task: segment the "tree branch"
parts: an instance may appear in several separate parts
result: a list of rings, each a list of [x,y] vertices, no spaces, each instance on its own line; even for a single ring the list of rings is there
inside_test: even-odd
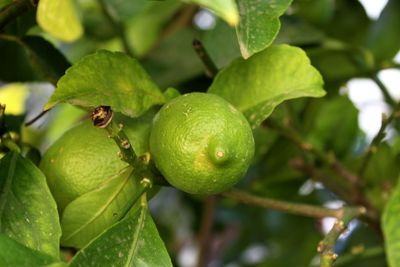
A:
[[[283,136],[291,141],[303,151],[311,154],[326,165],[330,167],[336,174],[347,179],[350,183],[350,184],[359,186],[360,180],[358,176],[354,174],[350,171],[337,159],[333,153],[329,153],[322,152],[317,149],[311,144],[305,141],[301,135],[296,131],[290,127],[281,125],[277,123],[270,119],[269,119],[263,124],[279,132]]]
[[[221,193],[221,195],[229,198],[234,199],[240,202],[264,208],[277,210],[297,215],[300,215],[308,217],[317,218],[333,217],[338,219],[342,219],[347,209],[362,211],[364,214],[365,208],[363,207],[352,208],[348,207],[333,209],[312,205],[295,203],[268,198],[260,197],[236,190],[234,191],[229,191]]]
[[[217,204],[217,200],[216,196],[207,196],[204,202],[203,207],[202,221],[201,224],[198,239],[199,237],[199,248],[200,246],[197,262],[197,267],[207,266],[211,233],[214,220],[216,204]]]
[[[392,107],[396,106],[396,102],[390,94],[387,88],[378,76],[377,74],[373,74],[371,77],[372,80],[377,84],[381,91],[383,95],[386,102]]]
[[[364,207],[347,207],[343,208],[343,212],[341,218],[338,218],[332,228],[322,241],[318,244],[317,251],[321,254],[320,261],[320,267],[332,267],[334,262],[338,257],[335,251],[335,246],[336,242],[339,237],[346,229],[351,220],[364,214],[365,214],[366,210]]]
[[[214,63],[206,50],[203,45],[201,41],[197,39],[194,39],[192,43],[193,47],[199,58],[200,58],[204,65],[206,69],[206,75],[211,78],[215,77],[218,72],[218,69]]]
[[[367,149],[366,151],[358,172],[358,173],[361,178],[364,174],[367,168],[369,162],[372,157],[373,154],[377,152],[379,145],[385,137],[386,135],[385,131],[387,127],[394,119],[399,118],[400,118],[400,102],[394,106],[394,110],[392,112],[389,116],[382,114],[382,121],[381,126],[378,132]]]

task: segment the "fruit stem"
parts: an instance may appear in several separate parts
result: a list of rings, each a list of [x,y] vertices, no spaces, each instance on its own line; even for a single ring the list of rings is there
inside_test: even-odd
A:
[[[119,154],[120,158],[127,163],[132,166],[137,174],[143,179],[140,183],[144,182],[147,184],[143,184],[146,190],[151,187],[155,180],[155,176],[151,170],[149,163],[150,163],[150,154],[146,153],[146,154],[139,157],[136,154],[127,136],[123,130],[123,124],[121,123],[117,124],[116,122],[112,120],[113,116],[113,112],[110,106],[100,106],[96,107],[92,113],[91,118],[95,126],[99,128],[105,128],[108,133],[110,138],[112,138],[120,149]]]

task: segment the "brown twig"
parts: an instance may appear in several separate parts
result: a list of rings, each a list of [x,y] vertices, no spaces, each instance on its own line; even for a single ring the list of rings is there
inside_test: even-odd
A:
[[[229,191],[221,193],[221,195],[229,198],[234,199],[240,202],[264,208],[277,210],[297,215],[300,215],[315,218],[319,218],[332,217],[340,219],[343,217],[343,213],[345,208],[332,209],[313,205],[294,203],[268,198],[255,196],[247,193],[235,190],[236,191]]]
[[[202,222],[201,223],[198,239],[199,239],[199,248],[200,246],[197,262],[197,267],[202,267],[207,266],[209,250],[209,247],[212,229],[217,201],[216,196],[208,196],[205,200],[203,206]]]
[[[337,159],[333,153],[326,153],[320,151],[311,144],[305,141],[303,137],[295,130],[288,126],[284,126],[273,121],[270,119],[266,121],[263,124],[276,130],[283,136],[290,140],[302,150],[305,152],[312,154],[316,158],[321,161],[326,165],[330,167],[336,174],[347,179],[352,185],[358,186],[360,185],[360,181],[359,177],[350,171]]]
[[[206,50],[203,45],[201,41],[197,39],[194,39],[192,43],[194,49],[200,59],[203,63],[205,67],[206,71],[206,75],[210,78],[211,78],[215,77],[218,72],[218,69],[214,63]]]

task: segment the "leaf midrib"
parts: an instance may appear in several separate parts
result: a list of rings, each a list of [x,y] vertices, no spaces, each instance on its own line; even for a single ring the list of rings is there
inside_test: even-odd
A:
[[[67,237],[63,240],[67,241],[89,225],[104,213],[104,212],[110,205],[120,193],[128,181],[129,181],[130,175],[127,175],[123,182],[118,189],[119,190],[116,190],[114,194],[112,194],[108,200],[99,210],[88,222],[84,224],[80,227],[74,231]]]
[[[124,267],[129,267],[134,265],[131,264],[134,258],[134,255],[136,255],[136,252],[139,246],[139,236],[141,231],[144,227],[145,226],[146,212],[147,211],[146,207],[142,207],[141,211],[140,212],[138,223],[138,227],[137,227],[135,232],[134,233],[132,244],[130,248],[128,257]]]

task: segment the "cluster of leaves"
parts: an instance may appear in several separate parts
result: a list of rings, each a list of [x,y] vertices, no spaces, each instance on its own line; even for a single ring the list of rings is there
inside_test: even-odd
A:
[[[73,124],[86,112],[100,105],[111,106],[114,111],[140,121],[150,108],[162,105],[177,94],[194,91],[204,91],[222,96],[243,112],[253,128],[257,148],[254,161],[248,173],[238,187],[263,197],[273,197],[290,201],[321,205],[331,200],[340,200],[349,205],[361,205],[367,207],[367,216],[336,249],[343,255],[337,266],[379,266],[399,266],[400,256],[396,249],[400,241],[398,210],[400,190],[396,185],[399,176],[400,138],[381,144],[386,126],[391,122],[394,131],[400,130],[396,118],[399,107],[381,84],[385,99],[395,112],[383,124],[382,130],[369,147],[357,124],[358,112],[346,95],[338,90],[352,77],[367,77],[378,81],[376,75],[382,69],[399,67],[392,60],[400,47],[398,31],[400,7],[397,0],[389,0],[378,21],[371,21],[357,0],[251,0],[81,1],[62,0],[16,1],[2,0],[0,4],[0,81],[15,90],[14,82],[26,82],[31,88],[33,81],[50,82],[57,88],[44,107],[53,114],[45,128],[38,133],[21,126],[21,116],[0,114],[1,153],[3,157],[0,162],[0,266],[62,266],[66,264],[60,260],[60,237],[75,226],[65,221],[61,231],[56,205],[45,182],[46,178],[36,166],[39,152],[35,148],[52,141]],[[193,241],[196,231],[207,237],[199,238],[200,264],[213,259],[223,264],[231,262],[247,266],[313,266],[321,233],[313,220],[251,207],[235,206],[232,200],[189,196],[176,191],[164,190],[154,201],[153,214],[156,226],[144,198],[119,221],[75,254],[69,266],[171,266],[179,256],[182,243]],[[199,5],[215,13],[215,26],[204,30],[191,22],[199,13]],[[196,55],[191,45],[194,38],[201,40],[210,57]],[[93,220],[97,202],[81,217],[98,228],[103,220]],[[300,194],[309,182],[323,183],[323,188]],[[107,195],[121,184],[116,181],[101,192],[95,191],[88,193]],[[204,74],[204,68],[213,69],[212,61],[220,71],[211,79]],[[254,260],[245,255],[256,247],[262,248],[259,259]],[[197,210],[204,198],[204,215]],[[136,173],[133,178],[138,184],[143,177]],[[207,229],[211,219],[214,227]],[[382,240],[382,229],[387,243]]]

